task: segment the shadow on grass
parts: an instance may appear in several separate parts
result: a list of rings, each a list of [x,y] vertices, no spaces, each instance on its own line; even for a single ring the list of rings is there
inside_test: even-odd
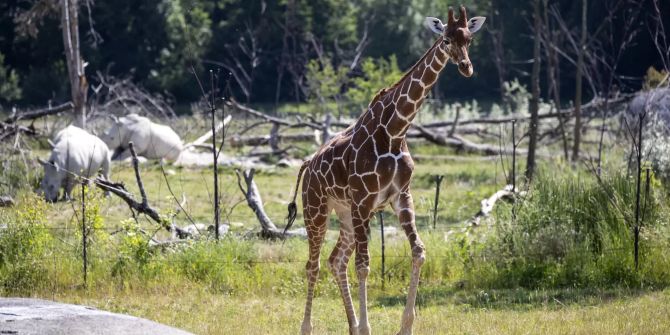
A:
[[[445,305],[450,304],[467,308],[482,309],[517,310],[525,310],[537,308],[559,308],[575,304],[582,306],[594,306],[607,303],[617,299],[638,297],[662,288],[651,290],[624,288],[574,288],[552,289],[488,289],[488,290],[444,288],[420,288],[416,306]],[[385,306],[404,305],[406,300],[406,294],[385,294],[379,291],[377,296],[372,300],[376,306]]]

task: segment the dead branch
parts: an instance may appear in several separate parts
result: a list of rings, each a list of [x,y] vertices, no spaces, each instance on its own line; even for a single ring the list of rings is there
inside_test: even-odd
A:
[[[272,138],[271,135],[261,135],[257,136],[231,136],[230,140],[230,145],[233,147],[251,146],[255,146],[269,144]],[[314,133],[303,133],[299,134],[277,134],[276,140],[279,142],[298,141],[314,141],[315,137]]]
[[[458,135],[446,136],[442,136],[428,130],[422,126],[417,124],[413,126],[419,131],[423,138],[435,144],[454,148],[459,152],[476,153],[490,156],[500,154],[512,154],[512,151],[508,149],[504,149],[491,145],[474,143]],[[524,150],[517,150],[517,154],[522,154]]]
[[[211,150],[211,144],[205,144],[213,135],[212,131],[210,130],[192,142],[185,145],[184,148],[195,147],[209,148]],[[229,124],[232,119],[232,115],[228,115],[223,121],[218,123],[214,131],[218,133],[218,132]]]
[[[24,126],[17,124],[7,124],[0,121],[0,143],[6,139],[10,139],[15,138],[14,136],[22,133],[33,136],[38,135],[37,131],[32,125],[28,126]]]
[[[322,130],[322,125],[317,124],[312,122],[297,122],[295,123],[287,121],[283,119],[267,115],[261,112],[240,104],[234,100],[230,98],[225,104],[230,107],[234,109],[265,120],[272,123],[291,128],[304,127],[308,127],[314,129]]]
[[[525,192],[519,192],[518,189],[514,190],[512,185],[506,185],[503,189],[499,190],[489,197],[482,200],[481,203],[481,207],[478,213],[477,213],[468,221],[474,226],[478,226],[482,218],[488,217],[493,210],[495,205],[498,200],[503,199],[513,201],[515,201],[516,197],[525,194]]]
[[[62,112],[72,110],[73,106],[72,102],[68,102],[55,106],[51,106],[44,108],[13,115],[5,119],[2,123],[7,124],[11,124],[21,120],[33,120],[45,116],[58,114]]]
[[[98,85],[92,87],[94,93],[91,97],[91,115],[108,115],[118,110],[123,114],[134,112],[137,113],[137,109],[146,114],[164,118],[171,118],[176,116],[169,99],[159,94],[150,93],[141,87],[133,83],[131,78],[117,78],[97,71],[96,78]]]
[[[494,125],[508,123],[515,119],[518,122],[526,121],[530,120],[530,116],[511,116],[496,118],[483,118],[464,120],[458,121],[458,125],[485,124]],[[601,98],[597,98],[582,106],[583,115],[594,114],[598,112],[602,106]],[[574,113],[572,108],[562,109],[558,112],[543,113],[538,115],[539,119],[553,118],[570,116]],[[425,128],[435,128],[452,126],[455,121],[442,121],[420,125]],[[620,104],[625,103],[631,99],[634,96],[630,94],[625,94],[609,101],[610,104]]]
[[[293,237],[297,236],[302,237],[306,237],[306,233],[304,231],[296,230],[287,231],[286,234],[275,225],[265,212],[262,200],[257,186],[253,179],[255,169],[246,170],[242,172],[236,169],[235,172],[237,176],[238,184],[240,190],[244,195],[247,201],[248,206],[250,207],[256,216],[261,226],[262,230],[260,234],[263,238],[278,239],[283,239],[286,237]],[[242,184],[242,178],[245,178],[246,190]]]
[[[94,179],[95,185],[105,191],[110,192],[123,200],[133,211],[145,214],[169,232],[175,231],[180,236],[190,236],[187,232],[180,228],[173,225],[155,209],[149,205],[139,169],[139,161],[132,142],[130,142],[129,147],[132,157],[132,164],[135,174],[136,180],[141,196],[141,201],[137,201],[132,193],[128,192],[123,183],[117,183],[104,179],[99,176]]]
[[[15,205],[15,203],[12,197],[8,195],[4,196],[0,196],[0,207],[11,207]]]

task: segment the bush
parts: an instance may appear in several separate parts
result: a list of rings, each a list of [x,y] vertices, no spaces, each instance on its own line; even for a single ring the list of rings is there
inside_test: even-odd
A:
[[[0,211],[0,222],[6,223],[6,227],[2,227],[0,234],[0,281],[4,290],[12,292],[19,291],[31,291],[37,286],[44,283],[47,278],[47,266],[51,261],[52,244],[53,240],[49,231],[45,225],[46,221],[46,205],[42,199],[32,193],[28,193],[19,199],[17,207],[10,212],[5,210]]]
[[[604,175],[600,182],[578,174],[560,177],[554,177],[543,173],[534,181],[533,188],[517,206],[514,219],[508,206],[498,206],[495,215],[495,228],[483,237],[483,247],[470,266],[468,281],[475,286],[508,288],[521,286],[526,288],[637,285],[645,283],[652,285],[668,285],[667,268],[645,267],[643,271],[634,271],[633,246],[633,228],[635,220],[636,186],[635,180],[618,172],[610,175]],[[647,247],[641,249],[641,258],[648,259],[657,247],[668,244],[658,231],[664,228],[665,214],[659,194],[652,190],[647,200],[642,193],[641,203],[644,211],[642,216],[643,236],[651,237],[641,242]]]

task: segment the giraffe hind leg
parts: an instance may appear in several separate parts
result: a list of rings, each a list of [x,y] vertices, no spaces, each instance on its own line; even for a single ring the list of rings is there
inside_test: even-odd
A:
[[[315,287],[319,275],[320,267],[320,255],[321,249],[328,226],[327,222],[329,210],[324,213],[320,212],[315,216],[311,217],[308,210],[304,210],[305,224],[307,230],[309,245],[309,258],[306,265],[306,274],[308,283],[307,292],[307,297],[304,314],[303,322],[301,328],[301,334],[306,335],[312,334],[311,313]]]

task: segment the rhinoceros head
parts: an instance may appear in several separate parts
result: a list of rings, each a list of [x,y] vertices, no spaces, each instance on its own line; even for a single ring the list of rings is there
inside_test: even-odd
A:
[[[126,137],[127,129],[125,125],[125,118],[118,119],[115,117],[113,117],[113,122],[111,126],[100,138],[105,142],[109,149],[113,151],[115,149],[123,145],[123,142]]]
[[[53,161],[45,161],[38,159],[41,165],[43,165],[44,171],[44,177],[41,183],[41,189],[45,197],[45,201],[53,202],[57,201],[61,185],[62,177],[60,173],[60,168],[57,162]]]

